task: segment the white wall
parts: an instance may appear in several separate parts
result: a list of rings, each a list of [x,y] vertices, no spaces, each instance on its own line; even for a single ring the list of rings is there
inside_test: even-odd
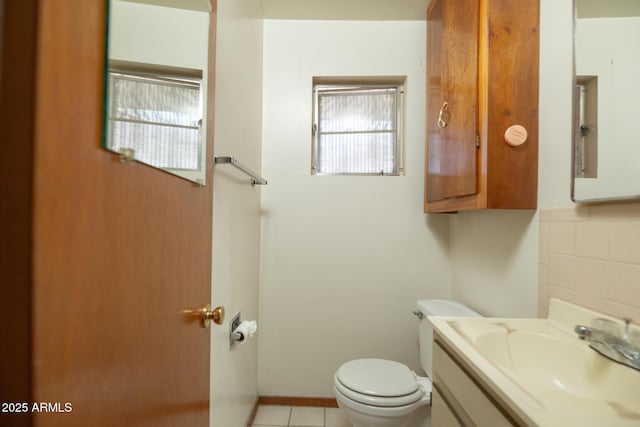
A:
[[[422,210],[424,142],[426,25],[424,21],[300,21],[266,20],[264,27],[263,173],[269,182],[262,195],[259,378],[259,395],[308,396],[332,396],[331,386],[334,372],[341,363],[357,357],[379,357],[400,360],[418,371],[417,320],[411,313],[417,299],[449,297],[450,267],[447,256],[448,220],[446,216],[425,216]],[[310,176],[312,100],[312,76],[406,75],[406,176],[394,177]]]
[[[206,72],[207,64],[207,44],[209,24],[209,14],[204,12],[114,0],[110,5],[110,20],[109,59],[203,70]]]
[[[572,118],[573,78],[573,0],[540,0],[540,71],[539,94],[539,185],[538,210],[574,206],[570,198],[571,176]]]
[[[480,211],[461,213],[451,218],[450,256],[453,268],[452,297],[487,315],[502,316],[535,317],[537,312],[538,264],[538,241],[539,225],[537,212]],[[572,0],[541,0],[540,23],[539,140],[539,186],[538,209],[571,206],[570,193],[572,68]]]
[[[537,298],[538,214],[534,212],[487,211],[445,215],[422,215],[425,22],[269,21],[264,22],[263,109],[263,174],[270,182],[262,191],[262,207],[257,206],[256,195],[245,187],[248,210],[234,210],[231,175],[225,191],[217,168],[214,216],[214,300],[232,300],[230,313],[252,300],[253,286],[230,286],[218,291],[215,284],[253,274],[250,260],[241,261],[239,253],[254,260],[257,255],[252,248],[247,255],[233,245],[231,235],[253,234],[258,208],[261,215],[259,394],[264,395],[331,396],[330,383],[337,365],[354,357],[388,357],[418,367],[415,319],[410,313],[416,298],[448,297],[450,288],[452,296],[487,315],[512,316],[535,316]],[[407,177],[310,177],[311,78],[315,75],[407,74]],[[570,195],[571,101],[572,85],[572,0],[541,0],[540,39],[539,209],[572,206]],[[227,61],[217,78],[218,97],[216,116],[216,152],[223,156],[222,143],[244,152],[245,133],[251,133],[258,115],[249,101],[253,95],[236,93],[241,81],[257,85],[253,72],[263,64],[238,63],[258,55],[255,42],[263,36],[232,24],[232,18],[219,18],[218,58]],[[241,413],[250,400],[248,392],[240,406],[242,393],[219,389],[234,385],[230,380],[253,362],[243,365],[232,352],[214,364],[213,417],[220,413]],[[255,168],[253,153],[260,148],[250,148],[248,164]],[[223,407],[230,402],[236,402],[234,410]],[[383,56],[383,46],[394,47]],[[255,210],[246,221],[242,215]],[[238,275],[229,272],[236,265]],[[385,231],[390,224],[398,228]]]
[[[523,212],[501,211],[462,212],[451,218],[450,251],[453,278],[451,288],[452,298],[487,316],[514,317],[534,317],[537,312],[537,289],[538,221],[534,211]]]
[[[211,402],[210,425],[216,427],[245,426],[257,396],[257,339],[250,340],[230,351],[228,338],[230,321],[234,314],[241,310],[243,319],[257,319],[258,313],[260,187],[251,187],[248,177],[228,165],[214,167],[213,260],[212,299],[213,305],[225,305],[227,316],[223,326],[212,325]],[[259,0],[218,0],[215,97],[215,127],[214,154],[220,156],[234,156],[258,172],[261,164],[262,67],[262,20]]]

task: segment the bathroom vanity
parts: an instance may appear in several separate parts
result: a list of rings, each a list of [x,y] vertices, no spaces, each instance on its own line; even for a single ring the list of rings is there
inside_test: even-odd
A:
[[[434,390],[432,398],[432,418],[434,426],[543,426],[574,425],[600,427],[605,426],[636,426],[640,424],[640,400],[636,397],[640,387],[640,371],[615,362],[591,349],[588,342],[580,340],[574,332],[575,325],[589,325],[593,319],[609,319],[623,328],[622,322],[602,314],[552,298],[548,319],[447,318],[443,317],[428,317],[434,326]],[[633,328],[636,335],[639,328]]]
[[[476,425],[481,426],[501,426],[526,425],[526,422],[517,419],[508,413],[508,406],[491,395],[486,386],[473,375],[471,369],[464,367],[464,362],[457,358],[454,351],[445,349],[446,345],[440,336],[436,334],[434,346],[434,391],[432,395],[432,420],[434,426],[443,427],[452,427]]]

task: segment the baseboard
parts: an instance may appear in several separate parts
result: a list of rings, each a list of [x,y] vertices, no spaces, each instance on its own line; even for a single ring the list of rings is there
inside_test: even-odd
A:
[[[338,406],[335,398],[300,397],[274,396],[259,396],[258,400],[258,404],[265,405],[299,406],[316,407],[324,407],[337,408]]]
[[[255,400],[253,408],[248,419],[247,423],[247,427],[252,427],[258,410],[259,404],[259,397]]]

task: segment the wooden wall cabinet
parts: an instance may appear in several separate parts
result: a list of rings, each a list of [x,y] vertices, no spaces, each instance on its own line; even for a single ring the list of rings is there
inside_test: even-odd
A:
[[[535,209],[537,204],[538,140],[538,102],[539,0],[432,0],[427,13],[427,100],[426,111],[425,212],[452,212],[475,209]],[[519,145],[522,127],[526,130],[527,140]],[[506,141],[505,134],[510,128],[509,134]]]

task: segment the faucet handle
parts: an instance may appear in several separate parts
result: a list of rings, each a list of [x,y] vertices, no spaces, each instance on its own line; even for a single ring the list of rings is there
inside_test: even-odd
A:
[[[607,333],[614,336],[620,336],[621,332],[619,323],[613,320],[602,318],[593,318],[590,323],[592,327],[599,330]]]

